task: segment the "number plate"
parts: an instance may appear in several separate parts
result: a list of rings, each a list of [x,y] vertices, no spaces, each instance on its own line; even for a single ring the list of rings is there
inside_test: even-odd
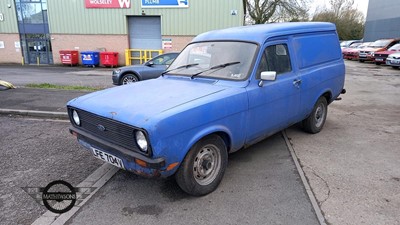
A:
[[[91,150],[92,148],[93,155],[97,158],[102,160],[115,166],[120,168],[125,169],[123,163],[123,161],[119,158],[113,155],[102,151],[98,149],[92,147]]]
[[[393,60],[392,63],[395,64],[400,64],[400,60]]]
[[[376,58],[375,61],[383,61],[383,59],[381,58]]]

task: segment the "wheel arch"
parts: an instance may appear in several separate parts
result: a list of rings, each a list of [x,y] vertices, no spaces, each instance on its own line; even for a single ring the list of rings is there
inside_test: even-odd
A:
[[[224,142],[228,153],[230,152],[232,144],[232,134],[227,130],[222,128],[218,128],[214,127],[215,128],[210,128],[201,132],[197,133],[189,142],[188,150],[185,155],[185,157],[187,153],[196,143],[205,138],[212,135],[216,135],[220,137]]]
[[[324,97],[326,100],[328,104],[328,105],[334,101],[334,99],[332,99],[332,94],[331,90],[326,90],[322,92],[320,93],[322,94],[316,95],[315,99],[313,99],[313,103],[311,104],[309,109],[307,109],[307,113],[304,118],[307,118],[311,113],[313,109],[313,108],[317,102],[320,97]]]
[[[328,104],[332,103],[334,100],[333,98],[332,100],[332,93],[329,89],[329,91],[325,91],[320,97],[325,97],[327,101]],[[315,101],[318,101],[319,97],[318,99]]]

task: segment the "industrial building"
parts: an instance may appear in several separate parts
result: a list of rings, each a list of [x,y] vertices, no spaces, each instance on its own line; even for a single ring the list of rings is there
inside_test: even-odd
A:
[[[384,38],[400,38],[400,0],[384,0],[386,1],[378,0],[369,0],[367,15],[366,19],[364,37],[364,41],[368,42],[373,41]]]
[[[118,65],[125,65],[130,60],[125,57],[127,49],[158,50],[164,52],[179,51],[198,34],[211,30],[244,25],[244,8],[242,0],[217,1],[213,0],[67,0],[0,0],[0,63],[47,64],[60,64],[60,50],[89,51],[108,51],[118,53]]]

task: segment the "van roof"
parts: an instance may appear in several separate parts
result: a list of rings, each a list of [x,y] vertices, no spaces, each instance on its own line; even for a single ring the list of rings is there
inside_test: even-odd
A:
[[[336,27],[333,23],[323,22],[288,22],[286,23],[280,23],[264,24],[244,26],[228,28],[220,30],[216,30],[203,33],[194,38],[192,42],[208,41],[219,40],[237,40],[255,42],[259,44],[263,44],[266,39],[273,37],[285,35],[304,33],[324,31],[336,31]]]

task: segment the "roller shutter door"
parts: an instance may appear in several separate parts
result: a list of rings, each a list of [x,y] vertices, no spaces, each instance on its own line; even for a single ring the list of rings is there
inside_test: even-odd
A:
[[[161,31],[161,20],[159,16],[135,16],[131,17],[128,17],[129,34],[130,42],[130,49],[147,49],[158,50],[162,48]]]

